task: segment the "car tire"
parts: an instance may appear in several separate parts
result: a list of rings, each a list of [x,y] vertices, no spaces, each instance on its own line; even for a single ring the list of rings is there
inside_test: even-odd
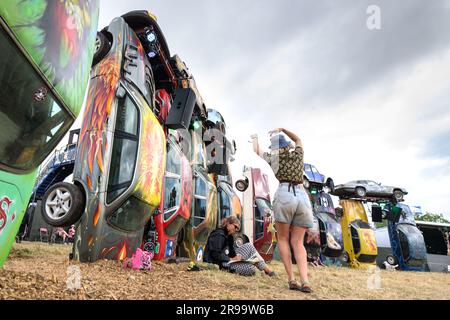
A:
[[[92,66],[94,66],[100,62],[107,54],[111,48],[111,43],[105,34],[101,32],[97,32],[97,34],[94,47],[94,53],[93,57]]]
[[[329,178],[328,178],[326,182],[326,186],[328,187],[330,193],[333,193],[334,191],[335,186],[334,183],[333,179]]]
[[[237,181],[236,180],[235,186],[237,190],[241,192],[245,192],[247,189],[249,185],[249,182],[247,178],[243,179],[241,179]]]
[[[393,195],[394,199],[398,201],[402,201],[403,199],[404,194],[403,193],[401,190],[394,190]]]
[[[386,261],[389,265],[394,266],[398,264],[398,261],[396,257],[392,255],[388,255],[386,258]]]
[[[76,223],[81,217],[84,212],[85,202],[83,192],[74,184],[64,182],[60,182],[49,188],[44,195],[42,202],[41,213],[45,222],[54,227],[66,227]]]
[[[303,180],[303,185],[305,189],[309,189],[311,185],[309,181],[305,176]]]
[[[360,198],[362,198],[366,196],[366,190],[362,187],[356,187],[355,190],[355,194]]]

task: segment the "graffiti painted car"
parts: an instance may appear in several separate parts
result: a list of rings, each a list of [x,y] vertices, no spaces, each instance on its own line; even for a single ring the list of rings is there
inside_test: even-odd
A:
[[[262,257],[267,261],[272,261],[277,242],[274,224],[274,217],[270,197],[270,191],[269,187],[268,176],[262,172],[259,168],[244,167],[243,175],[244,179],[236,181],[236,188],[243,193],[242,199],[243,213],[243,225],[242,231],[254,245]]]
[[[342,198],[381,198],[392,199],[398,202],[403,200],[404,195],[407,195],[408,193],[404,188],[391,186],[385,186],[380,183],[375,182],[370,180],[357,180],[342,184],[336,185],[332,194],[338,196]]]
[[[80,220],[75,237],[73,256],[81,261],[94,261],[100,258],[117,259],[121,260],[131,255],[141,243],[145,225],[161,201],[163,179],[166,161],[166,138],[162,127],[156,116],[155,91],[155,79],[144,48],[136,32],[128,25],[124,19],[119,17],[113,20],[102,32],[109,41],[110,48],[92,69],[91,78],[76,157],[73,184],[63,183],[55,185],[47,191],[60,195],[56,205],[47,202],[44,196],[43,214],[52,225],[67,225]]]
[[[0,48],[1,52],[0,65],[1,100],[0,105],[0,249],[0,267],[4,263],[20,225],[30,198],[39,166],[61,140],[77,117],[83,104],[93,54],[97,26],[99,1],[94,0],[73,2],[65,1],[33,1],[3,0],[0,9]]]
[[[202,136],[203,129],[201,125],[195,130],[191,130],[192,147],[191,152],[191,162],[193,174],[193,196],[190,219],[183,228],[179,237],[180,241],[177,256],[189,258],[191,261],[202,262],[204,249],[210,232],[216,228],[218,224],[218,211],[217,188],[215,182],[215,178],[212,174],[208,174],[205,153],[206,148]]]
[[[370,227],[366,212],[362,201],[355,200],[341,199],[340,204],[342,211],[340,215],[342,216],[341,220],[342,234],[344,242],[344,257],[349,266],[355,268],[360,268],[364,269],[374,265],[377,257],[378,251],[374,230]]]
[[[303,184],[306,189],[308,189],[312,187],[317,187],[321,188],[325,186],[331,191],[335,190],[334,189],[334,182],[332,178],[328,177],[327,177],[319,172],[315,166],[307,163],[305,163],[304,166],[304,175]]]
[[[154,252],[154,260],[160,260],[171,257],[175,257],[176,253],[176,247],[179,241],[178,237],[182,229],[189,220],[192,200],[192,172],[188,158],[184,154],[178,144],[178,139],[172,136],[168,138],[167,149],[166,172],[164,178],[162,199],[160,204],[152,218],[144,235],[143,248],[145,251]]]

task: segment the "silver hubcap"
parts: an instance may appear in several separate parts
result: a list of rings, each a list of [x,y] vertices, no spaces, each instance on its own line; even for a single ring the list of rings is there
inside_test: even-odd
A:
[[[364,196],[364,190],[362,189],[358,189],[357,192],[358,195],[360,196]]]
[[[388,256],[387,261],[390,265],[394,265],[395,261],[393,257],[389,257]]]
[[[48,197],[45,206],[46,215],[54,220],[58,220],[64,217],[69,211],[71,207],[72,202],[72,198],[70,192],[65,188],[61,187],[52,191]]]

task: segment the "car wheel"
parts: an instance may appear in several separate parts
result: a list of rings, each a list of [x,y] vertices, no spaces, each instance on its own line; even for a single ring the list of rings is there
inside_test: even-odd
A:
[[[391,255],[388,255],[386,258],[387,263],[392,266],[394,266],[398,264],[397,258]]]
[[[310,188],[310,184],[309,180],[305,177],[304,176],[303,185],[305,189],[309,189]]]
[[[50,187],[44,195],[42,202],[43,203],[41,213],[45,222],[54,227],[66,227],[76,223],[81,217],[84,211],[85,202],[82,191],[74,184],[64,182],[60,182]]]
[[[403,200],[403,196],[404,196],[403,192],[399,190],[394,190],[393,195],[396,200],[399,201]]]
[[[362,187],[357,187],[355,190],[356,195],[361,198],[363,198],[366,194],[366,190]]]
[[[241,179],[236,182],[235,185],[236,189],[241,192],[245,192],[249,185],[249,182],[247,178],[243,179]]]
[[[94,66],[100,62],[107,54],[111,48],[111,44],[109,40],[104,33],[100,32],[97,32],[97,34],[94,47],[94,53],[93,57],[92,66]]]
[[[326,184],[326,185],[328,188],[330,193],[334,192],[334,187],[335,187],[333,179],[329,178],[328,177]]]

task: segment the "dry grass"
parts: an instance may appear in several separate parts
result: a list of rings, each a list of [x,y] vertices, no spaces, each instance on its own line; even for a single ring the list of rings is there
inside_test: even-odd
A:
[[[115,261],[99,261],[93,264],[82,264],[68,260],[69,246],[41,244],[37,243],[15,244],[8,260],[0,274],[0,299],[154,299],[158,300],[177,299],[262,299],[266,300],[293,299],[444,299],[450,300],[450,274],[380,271],[381,289],[368,289],[367,282],[374,274],[367,271],[342,268],[311,268],[309,273],[314,290],[310,295],[288,290],[282,264],[276,261],[271,264],[279,276],[271,278],[260,273],[253,277],[246,278],[214,269],[204,269],[199,272],[187,272],[188,263],[172,264],[154,262],[152,272],[124,270],[120,263]],[[81,289],[74,291],[66,288],[67,268],[71,265],[79,266],[81,270]]]

